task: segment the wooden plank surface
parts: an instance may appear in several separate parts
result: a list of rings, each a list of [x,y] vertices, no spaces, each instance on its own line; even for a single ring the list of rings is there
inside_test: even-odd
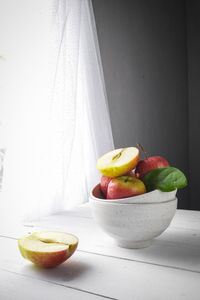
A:
[[[91,213],[89,208],[84,206],[78,210],[70,213],[68,212],[47,217],[40,221],[35,222],[28,225],[34,227],[26,227],[27,232],[31,232],[48,229],[53,230],[64,231],[73,233],[79,237],[80,241],[78,249],[82,251],[117,257],[164,266],[168,266],[185,270],[200,272],[200,213],[191,211],[182,211],[178,210],[169,228],[160,236],[155,240],[152,246],[144,249],[124,249],[117,246],[112,238],[111,238],[98,227],[92,218]]]
[[[38,299],[39,292],[33,288],[36,284],[43,295],[48,294],[55,295],[54,299],[58,299],[57,293],[63,297],[68,296],[72,299],[96,299],[101,298],[141,300],[151,299],[174,300],[178,299],[199,300],[200,286],[200,212],[178,210],[169,228],[157,239],[151,247],[136,250],[119,248],[112,239],[99,228],[93,220],[88,204],[76,210],[55,215],[21,226],[1,229],[0,236],[0,300],[13,299],[17,300]],[[70,232],[76,234],[80,240],[77,252],[65,263],[54,269],[43,269],[36,267],[21,257],[17,247],[17,238],[37,231],[46,229]],[[27,298],[26,285],[29,290],[33,290],[31,298]],[[16,295],[13,287],[16,283]],[[20,290],[20,285],[24,291]]]
[[[49,300],[61,300],[65,299],[82,300],[97,300],[106,299],[106,298],[92,294],[69,288],[62,285],[58,285],[51,282],[40,280],[11,272],[0,270],[0,300],[36,300],[40,299]]]
[[[159,266],[112,257],[78,251],[65,263],[58,268],[48,269],[39,268],[33,265],[21,257],[17,248],[17,240],[6,238],[0,238],[0,247],[1,251],[0,264],[0,270],[7,271],[29,278],[60,285],[90,293],[116,299],[135,299],[140,300],[150,299],[169,300],[182,299],[199,300],[200,288],[200,274],[195,272],[187,271],[166,267]]]

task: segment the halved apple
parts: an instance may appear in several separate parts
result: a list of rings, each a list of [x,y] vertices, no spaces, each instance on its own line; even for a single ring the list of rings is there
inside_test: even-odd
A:
[[[135,168],[139,160],[139,150],[135,147],[130,147],[126,148],[122,148],[111,151],[107,153],[101,157],[97,160],[97,167],[101,174],[107,177],[116,177],[121,176],[125,174]]]
[[[41,232],[36,232],[31,235],[25,237],[18,240],[18,245],[21,253],[23,257],[40,266],[45,267],[54,267],[60,264],[68,259],[75,251],[77,247],[78,243],[78,238],[72,234],[60,232],[46,231]]]

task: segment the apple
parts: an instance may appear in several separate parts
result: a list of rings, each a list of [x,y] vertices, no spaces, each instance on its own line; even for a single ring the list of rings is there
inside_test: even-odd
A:
[[[36,232],[31,235],[19,239],[18,242],[19,249],[23,257],[40,266],[45,267],[54,267],[60,264],[68,259],[75,251],[77,247],[78,243],[78,238],[71,234],[60,232],[46,231],[41,232]]]
[[[102,175],[101,178],[100,186],[101,190],[106,197],[107,195],[107,189],[110,182],[113,178],[111,177],[107,177]],[[130,176],[136,178],[136,176],[134,172],[133,171],[129,171],[126,175],[126,176]]]
[[[143,151],[145,158],[145,159],[139,161],[136,167],[135,172],[136,178],[142,179],[148,172],[154,169],[160,168],[163,167],[167,167],[169,166],[169,162],[168,164],[167,160],[160,156],[156,156],[148,157],[148,156],[141,144],[137,143],[137,146]]]
[[[127,148],[122,148],[111,151],[105,154],[97,160],[97,167],[101,174],[107,177],[111,177],[115,178],[116,177],[121,176],[134,169],[137,164],[139,160],[139,150],[135,147],[129,147]]]
[[[139,161],[136,167],[135,173],[137,178],[141,179],[150,171],[154,169],[160,168],[163,167],[168,167],[169,165],[169,163],[163,157],[159,156],[152,156]]]
[[[108,186],[107,193],[107,199],[117,199],[130,197],[146,193],[146,188],[143,182],[140,180],[136,178],[129,176],[120,176],[122,177],[114,178],[110,181],[110,182]]]
[[[114,178],[110,177],[107,177],[102,175],[101,178],[100,186],[101,190],[106,197],[107,194],[107,190],[109,182]]]

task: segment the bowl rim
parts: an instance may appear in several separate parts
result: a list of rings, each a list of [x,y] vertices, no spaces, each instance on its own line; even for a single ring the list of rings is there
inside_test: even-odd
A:
[[[107,202],[106,206],[107,205],[112,205],[113,207],[116,206],[123,206],[121,207],[125,206],[132,205],[138,206],[143,205],[145,204],[146,206],[147,204],[152,205],[160,205],[176,201],[178,201],[178,199],[179,198],[175,197],[172,199],[160,202],[149,202],[141,203],[143,202],[133,203],[124,203],[118,202],[117,205],[113,203]],[[90,202],[91,204],[94,203],[103,204],[103,203],[97,200],[92,199]]]
[[[98,184],[90,191],[89,198],[93,201],[95,201],[103,203],[118,204],[146,204],[157,203],[168,202],[176,199],[176,197],[177,189],[170,192],[163,192],[157,189],[153,191],[139,195],[132,197],[123,198],[115,199],[103,199],[95,197],[93,194],[94,189],[99,187],[100,190],[100,184]],[[156,198],[153,201],[151,197],[149,200],[149,195],[150,197],[155,194]],[[168,195],[171,194],[171,198],[167,197],[163,197],[166,196]],[[159,197],[162,197],[158,200]]]

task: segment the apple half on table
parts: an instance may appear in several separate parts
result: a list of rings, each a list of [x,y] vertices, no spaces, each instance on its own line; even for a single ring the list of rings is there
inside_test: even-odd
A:
[[[36,232],[31,235],[19,239],[18,242],[19,249],[23,257],[40,266],[45,267],[54,267],[62,263],[68,259],[75,251],[77,247],[78,243],[78,238],[72,234],[60,232],[46,231],[41,232]]]
[[[135,168],[139,160],[139,152],[138,148],[134,147],[128,147],[126,148],[122,148],[111,151],[105,154],[97,160],[97,168],[103,176],[110,177],[116,177],[124,175]]]

